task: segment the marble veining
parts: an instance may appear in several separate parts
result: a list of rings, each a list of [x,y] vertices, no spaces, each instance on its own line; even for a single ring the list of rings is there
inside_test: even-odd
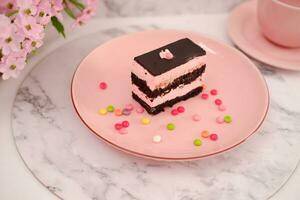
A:
[[[21,86],[14,103],[12,123],[16,145],[26,164],[36,177],[51,191],[63,199],[82,200],[116,200],[120,199],[133,200],[161,199],[166,200],[197,200],[201,199],[214,200],[226,199],[239,200],[266,199],[276,191],[286,180],[294,170],[299,160],[300,126],[297,120],[300,116],[300,110],[297,99],[286,85],[286,76],[273,69],[267,69],[261,65],[260,69],[264,75],[269,86],[271,98],[270,110],[264,123],[258,132],[252,136],[243,144],[225,153],[196,161],[178,162],[163,162],[140,159],[120,152],[103,143],[82,124],[74,111],[70,98],[70,83],[73,73],[81,59],[101,43],[119,35],[133,31],[165,27],[163,23],[149,23],[144,22],[100,31],[62,46],[42,60],[26,79]],[[196,24],[177,21],[179,25],[188,29],[194,28],[197,32]],[[226,41],[226,35],[224,31],[218,33],[220,38]]]
[[[167,15],[174,15],[193,14],[214,13],[227,12],[232,9],[236,5],[244,0],[207,0],[159,0],[161,1],[153,0],[128,0],[124,1],[116,0],[104,0],[100,2],[99,8],[100,12],[98,14],[99,16],[110,17],[146,16]]]

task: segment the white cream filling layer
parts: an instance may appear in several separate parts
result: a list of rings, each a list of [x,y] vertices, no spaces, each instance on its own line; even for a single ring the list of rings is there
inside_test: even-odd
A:
[[[134,62],[132,72],[133,73],[139,78],[146,81],[148,87],[152,90],[159,88],[163,88],[173,81],[175,79],[183,75],[193,71],[198,68],[201,68],[206,62],[205,63],[206,56],[204,55],[205,56],[200,56],[193,59],[188,62],[177,67],[171,70],[160,75],[156,76],[151,75],[150,73],[141,66],[138,63]]]
[[[183,85],[179,86],[163,96],[159,96],[153,99],[153,101],[145,94],[141,91],[139,90],[137,86],[133,84],[132,87],[132,91],[141,99],[151,107],[154,107],[163,103],[169,100],[171,100],[177,97],[182,96],[186,94],[192,90],[198,87],[203,86],[203,81],[202,83],[201,79],[196,79],[196,80],[190,83],[191,84]]]

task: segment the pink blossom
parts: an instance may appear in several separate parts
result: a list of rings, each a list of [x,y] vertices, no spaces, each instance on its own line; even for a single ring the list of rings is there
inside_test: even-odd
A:
[[[21,47],[20,43],[24,40],[24,36],[17,32],[17,28],[16,28],[15,24],[11,24],[9,20],[7,21],[8,18],[2,15],[0,15],[0,30],[4,30],[0,32],[0,46],[1,52],[3,55],[7,55],[12,52],[17,52],[19,51]]]
[[[90,18],[96,14],[96,12],[98,5],[98,0],[87,0],[87,4],[85,9],[78,15],[73,25],[73,27],[75,26],[79,26],[87,22]]]
[[[42,2],[49,1],[47,0],[33,0],[33,2],[36,6],[37,5]]]
[[[13,32],[8,36],[0,40],[0,46],[2,50],[2,54],[5,55],[7,55],[12,52],[17,52],[19,51],[21,47],[21,43],[24,39],[24,36],[15,32]]]
[[[64,8],[63,4],[63,0],[50,0],[51,8],[52,17],[53,16],[55,16],[60,20],[64,19],[63,18],[62,14],[61,13],[61,12]]]
[[[19,12],[25,15],[35,15],[37,11],[37,6],[38,5],[34,4],[33,0],[16,0],[17,6],[19,8]]]
[[[11,33],[11,27],[12,29],[11,25],[10,27],[11,23],[10,19],[3,14],[0,14],[0,38],[4,37]]]
[[[16,9],[16,4],[15,0],[0,0],[0,14],[5,14],[10,12]]]
[[[26,57],[34,50],[42,46],[46,26],[50,21],[52,16],[56,16],[61,22],[63,17],[62,13],[65,5],[63,0],[0,0],[0,75],[3,79],[16,78],[24,67],[26,63]],[[75,25],[82,25],[93,16],[96,14],[96,9],[98,6],[98,0],[86,0],[86,7],[82,10],[70,3],[67,7],[76,13],[75,8],[79,11],[76,18]]]
[[[20,71],[24,68],[26,59],[26,52],[22,52],[22,51],[18,53],[12,53],[9,55],[5,57],[4,56],[3,62],[0,63],[0,73],[2,73],[2,78],[5,80],[9,79],[11,77],[15,78],[19,75]]]
[[[23,43],[22,41],[22,47],[29,53],[36,49],[41,47],[43,43],[42,39],[36,40],[26,39],[26,41],[25,39]]]
[[[43,25],[47,25],[50,21],[52,14],[51,5],[49,1],[44,1],[46,0],[42,1],[38,4],[37,13],[37,22]]]
[[[38,24],[36,18],[31,16],[27,16],[25,15],[19,14],[16,18],[15,22],[16,24],[24,34],[25,36],[31,39],[37,39],[37,40],[43,37],[44,33],[44,29],[42,25]]]
[[[52,7],[55,11],[59,11],[59,12],[63,10],[64,9],[63,4],[63,0],[50,0],[50,2],[52,6]]]

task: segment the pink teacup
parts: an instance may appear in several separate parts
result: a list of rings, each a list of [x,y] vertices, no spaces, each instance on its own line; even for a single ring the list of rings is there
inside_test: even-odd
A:
[[[287,47],[300,47],[300,0],[258,0],[257,9],[258,20],[260,25],[261,30],[265,37],[271,41],[279,45]]]

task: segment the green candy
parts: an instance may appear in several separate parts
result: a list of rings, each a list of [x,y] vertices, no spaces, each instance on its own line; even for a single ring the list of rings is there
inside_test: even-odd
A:
[[[199,139],[195,139],[193,143],[194,143],[195,146],[201,146],[202,145],[202,141]]]
[[[115,109],[114,106],[110,105],[108,106],[106,107],[108,108],[106,108],[108,112],[114,112]]]
[[[172,123],[168,123],[167,125],[167,129],[170,130],[170,131],[175,129],[175,125]]]
[[[225,117],[224,115],[224,122],[229,123],[233,122],[232,121],[232,117],[230,115],[226,115]]]

